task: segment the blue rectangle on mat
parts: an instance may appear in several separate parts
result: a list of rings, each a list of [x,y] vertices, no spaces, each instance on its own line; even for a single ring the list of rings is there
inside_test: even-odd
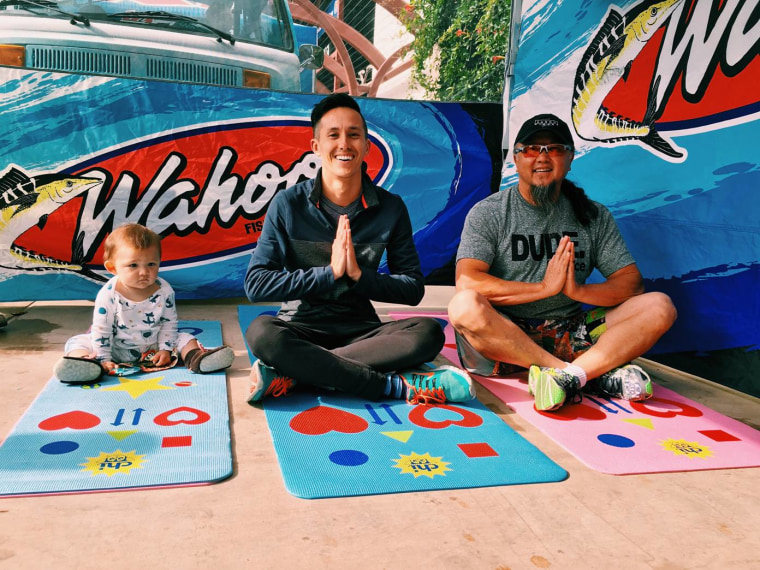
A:
[[[66,385],[53,378],[25,413],[0,448],[0,496],[33,495],[205,484],[221,480],[232,475],[232,463],[226,379],[224,372],[209,374],[192,374],[185,367],[118,378],[107,376],[98,385]],[[180,321],[180,330],[194,334],[204,346],[213,347],[222,344],[221,327],[219,321]]]
[[[477,401],[439,406],[412,406],[400,400],[373,402],[340,393],[298,389],[286,397],[266,398],[263,404],[286,487],[291,494],[303,498],[323,498],[562,481],[568,476],[566,472]],[[238,306],[240,326],[244,333],[253,319],[262,314],[275,314],[278,306]]]

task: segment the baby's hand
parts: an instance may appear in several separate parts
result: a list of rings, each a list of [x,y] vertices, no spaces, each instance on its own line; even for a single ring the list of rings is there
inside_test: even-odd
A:
[[[171,352],[166,350],[161,350],[156,353],[151,359],[154,365],[158,367],[170,365],[171,361]]]
[[[117,366],[117,364],[111,361],[102,361],[101,364],[105,370],[109,373],[113,371]]]

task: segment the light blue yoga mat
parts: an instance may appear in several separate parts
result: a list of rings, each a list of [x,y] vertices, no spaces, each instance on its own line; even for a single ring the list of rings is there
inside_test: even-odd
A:
[[[340,393],[306,389],[297,389],[286,397],[264,399],[264,409],[287,490],[293,495],[303,498],[321,498],[562,481],[568,476],[566,472],[508,426],[497,416],[478,402],[429,406],[411,406],[404,401],[392,400],[373,402]],[[240,306],[239,313],[241,327],[244,332],[254,316],[272,311],[272,307]]]
[[[92,385],[66,385],[52,378],[0,447],[0,496],[38,495],[208,484],[227,478],[232,474],[232,463],[228,405],[225,373],[193,374],[182,366],[164,371],[138,374],[120,378],[109,376]],[[216,321],[180,321],[180,330],[194,334],[204,346],[213,347],[222,344],[221,325]]]

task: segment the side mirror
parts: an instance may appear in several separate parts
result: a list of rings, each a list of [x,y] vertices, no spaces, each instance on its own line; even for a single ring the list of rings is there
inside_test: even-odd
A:
[[[304,44],[299,47],[299,58],[300,62],[299,71],[306,69],[316,70],[322,68],[324,64],[324,51],[322,47],[311,44]]]

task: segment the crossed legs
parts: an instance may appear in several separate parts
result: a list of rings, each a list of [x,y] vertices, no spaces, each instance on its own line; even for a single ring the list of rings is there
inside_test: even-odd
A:
[[[371,399],[379,399],[386,385],[386,373],[420,365],[435,358],[445,342],[439,323],[429,318],[411,318],[387,323],[367,324],[356,327],[336,326],[331,331],[319,330],[297,323],[283,321],[275,317],[263,316],[254,320],[246,334],[246,339],[254,354],[265,363],[299,383],[326,386]]]
[[[588,379],[592,379],[645,353],[672,325],[676,317],[676,311],[669,297],[661,293],[653,292],[633,297],[606,312],[606,330],[592,347],[573,362],[585,371]],[[481,355],[498,362],[506,362],[527,368],[533,365],[563,369],[565,362],[545,350],[534,342],[515,324],[496,310],[485,297],[472,290],[465,290],[455,294],[449,304],[448,311],[451,324]]]

